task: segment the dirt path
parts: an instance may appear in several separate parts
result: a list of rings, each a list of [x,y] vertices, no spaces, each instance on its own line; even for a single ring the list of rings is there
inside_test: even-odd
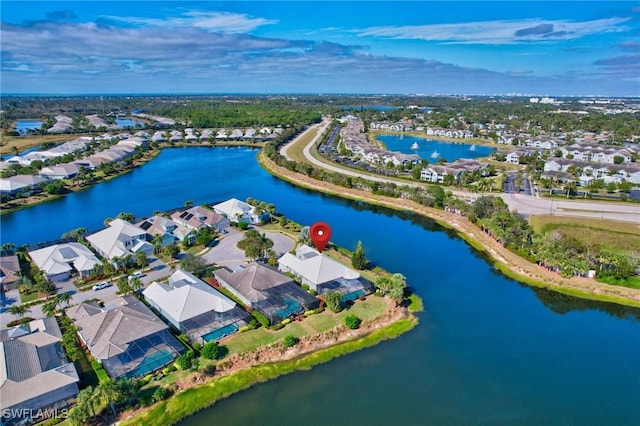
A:
[[[299,174],[278,166],[262,152],[258,156],[262,165],[271,173],[299,186],[327,193],[341,197],[364,201],[396,209],[411,211],[431,218],[443,225],[457,231],[462,237],[483,247],[486,252],[494,259],[522,278],[537,281],[529,284],[561,291],[570,290],[582,292],[587,299],[589,295],[594,295],[593,299],[606,299],[613,302],[640,307],[640,289],[634,289],[601,283],[591,279],[579,277],[565,278],[536,264],[530,262],[511,252],[462,216],[452,213],[423,206],[406,199],[397,199],[378,195],[358,189],[341,187],[330,183],[316,180],[305,175]]]

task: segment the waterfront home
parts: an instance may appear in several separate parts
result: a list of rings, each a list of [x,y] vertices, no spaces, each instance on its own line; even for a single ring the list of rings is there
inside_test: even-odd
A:
[[[199,138],[198,137],[195,133],[195,130],[191,128],[186,128],[184,129],[185,137],[184,135],[185,142],[192,143],[197,142]]]
[[[178,270],[169,277],[167,285],[154,282],[142,292],[151,307],[155,309],[164,319],[182,333],[187,335],[191,341],[203,344],[209,341],[217,340],[238,330],[241,326],[246,325],[247,312],[237,307],[236,303],[221,293],[188,272],[182,270]]]
[[[169,142],[173,142],[173,143],[177,142],[181,142],[183,139],[183,133],[177,130],[171,130],[169,134]]]
[[[279,270],[286,273],[291,273],[300,279],[301,283],[307,285],[321,295],[325,294],[330,291],[337,291],[342,294],[344,300],[353,300],[359,297],[370,293],[371,288],[370,284],[361,278],[360,273],[304,244],[296,250],[295,255],[291,253],[286,253],[278,260]]]
[[[50,282],[57,282],[66,280],[70,278],[72,273],[76,272],[82,277],[88,277],[96,266],[100,266],[101,262],[90,249],[82,244],[75,242],[56,244],[46,247],[28,251],[28,253],[32,260],[45,275]]]
[[[156,215],[136,223],[137,226],[152,236],[160,236],[161,246],[163,247],[181,242],[186,240],[189,244],[193,244],[196,240],[197,235],[193,230],[182,225],[177,224],[173,220],[160,216]]]
[[[62,115],[58,115],[54,117],[56,123],[51,127],[47,129],[47,133],[65,133],[70,131],[73,127],[73,119],[70,117]]]
[[[59,180],[64,179],[70,179],[74,177],[79,173],[80,167],[78,164],[72,163],[65,163],[56,165],[53,166],[43,167],[37,174],[48,179],[55,179]]]
[[[161,368],[170,363],[185,350],[169,331],[169,327],[143,303],[133,296],[125,296],[102,308],[94,301],[86,302],[68,309],[67,313],[79,329],[78,334],[80,341],[113,379],[124,378],[138,378]]]
[[[426,181],[438,183],[443,183],[446,176],[451,176],[454,181],[458,181],[463,174],[467,173],[480,172],[484,175],[487,173],[488,164],[483,163],[470,159],[459,159],[453,162],[442,165],[432,165],[425,167],[421,170],[420,179]]]
[[[172,220],[178,224],[194,230],[198,230],[204,227],[208,227],[220,233],[228,232],[227,231],[230,225],[229,219],[222,214],[220,214],[204,206],[194,206],[186,210],[179,210],[171,214]]]
[[[237,222],[244,221],[251,224],[259,224],[264,219],[268,218],[268,213],[261,212],[256,208],[235,198],[233,198],[213,206],[215,212],[226,217],[232,222]]]
[[[8,254],[0,256],[0,291],[6,291],[17,287],[21,281],[21,270],[18,257],[14,254]]]
[[[27,195],[40,191],[43,185],[47,183],[49,180],[41,176],[31,175],[17,175],[10,177],[0,179],[0,192],[2,195],[13,196],[20,194]]]
[[[213,133],[214,132],[210,129],[203,129],[200,135],[200,141],[202,142],[206,142],[212,140],[214,136]]]
[[[148,255],[153,254],[154,249],[153,245],[148,242],[151,239],[148,233],[141,228],[121,219],[118,218],[111,221],[106,229],[102,230],[90,235],[86,236],[87,240],[96,251],[102,256],[110,260],[119,259],[131,259],[135,258],[135,254],[140,251]]]
[[[152,141],[160,143],[162,142],[166,142],[166,133],[163,131],[156,131],[151,138]]]
[[[247,306],[258,311],[267,317],[272,324],[280,321],[292,315],[299,314],[318,305],[318,300],[302,289],[289,277],[267,266],[257,263],[253,263],[245,267],[240,267],[233,269],[224,268],[214,271],[215,277],[219,283],[230,291]]]
[[[55,318],[46,318],[33,321],[13,328],[0,330],[0,387],[2,418],[2,424],[25,424],[26,419],[20,417],[30,414],[35,415],[40,410],[65,408],[73,403],[78,393],[79,376],[73,363],[68,361],[61,344],[62,335]]]

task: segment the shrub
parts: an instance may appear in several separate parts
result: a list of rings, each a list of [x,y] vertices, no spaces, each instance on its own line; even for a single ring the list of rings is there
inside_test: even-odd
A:
[[[250,314],[264,327],[269,327],[270,323],[267,317],[260,313],[260,312],[255,311]]]
[[[188,338],[185,334],[181,334],[178,336],[179,340],[180,340],[188,345],[190,343]]]
[[[291,335],[287,335],[284,339],[284,343],[286,347],[292,347],[298,343],[299,339]]]
[[[344,322],[346,326],[350,329],[358,329],[361,323],[361,319],[354,315],[349,315],[345,317]]]
[[[157,402],[165,399],[169,397],[171,393],[172,392],[168,389],[163,387],[159,387],[159,388],[155,390],[152,397],[154,402]]]
[[[34,320],[33,318],[29,317],[22,317],[24,318],[14,320],[8,323],[7,322],[7,327],[13,327],[19,325],[25,324],[30,322]]]
[[[291,319],[290,318],[286,318],[282,320],[281,323],[281,324],[285,325],[291,323]]]
[[[254,318],[252,317],[249,321],[249,323],[247,327],[250,329],[256,329],[259,325],[258,321]]]
[[[171,364],[162,370],[162,373],[165,375],[169,374],[172,372],[176,371],[177,369],[175,365]]]
[[[251,330],[250,326],[246,325],[248,326],[243,326],[239,328],[239,332],[241,333]]]
[[[182,370],[184,370],[189,369],[192,365],[192,358],[185,354],[178,357],[175,362],[175,365]]]
[[[249,225],[249,223],[245,221],[239,221],[237,225],[241,230],[245,230],[248,229]]]
[[[283,328],[284,328],[285,324],[279,323],[277,323],[270,327],[270,329],[275,330],[279,330]]]
[[[309,291],[309,285],[307,284],[302,284],[301,286],[303,290],[308,291]]]
[[[210,360],[217,360],[222,358],[225,354],[225,348],[214,341],[211,341],[204,345],[201,352],[202,356],[203,357]]]

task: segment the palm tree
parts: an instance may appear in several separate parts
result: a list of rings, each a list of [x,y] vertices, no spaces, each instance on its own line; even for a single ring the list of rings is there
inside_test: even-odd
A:
[[[144,287],[144,285],[140,279],[136,277],[137,278],[132,279],[130,283],[129,284],[130,287],[133,292],[137,292],[139,290]]]
[[[51,301],[46,303],[42,306],[42,310],[44,314],[48,317],[52,317],[56,314],[58,301],[59,300],[55,299]]]
[[[27,307],[23,305],[15,305],[10,307],[8,311],[12,314],[17,316],[19,318],[23,318],[27,312],[31,312],[30,308]]]
[[[72,297],[70,293],[65,292],[57,296],[57,303],[61,306],[64,302],[68,308],[72,299]]]

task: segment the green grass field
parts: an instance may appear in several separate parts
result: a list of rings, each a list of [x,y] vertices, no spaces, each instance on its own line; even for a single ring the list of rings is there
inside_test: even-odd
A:
[[[552,230],[559,230],[568,237],[572,237],[585,244],[592,246],[596,244],[601,247],[625,252],[636,251],[640,251],[640,225],[631,223],[593,218],[585,218],[554,216],[544,215],[542,216],[531,216],[530,223],[536,232],[548,232]]]
[[[228,340],[220,342],[229,349],[230,353],[242,353],[250,351],[262,346],[271,344],[283,339],[288,335],[299,337],[321,333],[329,330],[342,322],[347,315],[355,315],[363,320],[373,318],[383,313],[386,309],[389,303],[387,299],[375,296],[369,296],[365,301],[358,301],[348,309],[346,309],[336,314],[326,310],[320,314],[310,316],[306,318],[301,322],[293,322],[278,330],[272,330],[261,328],[234,335]]]
[[[317,129],[311,129],[303,135],[302,134],[301,138],[291,145],[289,147],[287,150],[287,155],[293,160],[297,162],[304,163],[308,163],[303,153],[303,149],[316,135],[318,131]]]

